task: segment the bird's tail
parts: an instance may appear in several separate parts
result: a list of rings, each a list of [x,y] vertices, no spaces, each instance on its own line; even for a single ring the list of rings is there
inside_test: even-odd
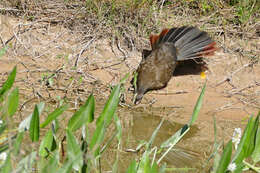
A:
[[[198,58],[200,57],[213,55],[214,53],[217,49],[216,44],[209,36],[206,32],[202,31],[195,27],[190,27],[184,26],[184,27],[168,29],[164,29],[160,34],[161,35],[151,35],[150,38],[150,42],[153,50],[154,49],[155,49],[165,42],[168,42],[173,43],[177,50],[177,60],[181,61],[184,60]]]

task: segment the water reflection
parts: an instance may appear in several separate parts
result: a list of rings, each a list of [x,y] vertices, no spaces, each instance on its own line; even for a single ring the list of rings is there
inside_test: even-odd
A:
[[[146,115],[143,113],[136,113],[132,114],[133,121],[132,125],[128,131],[128,139],[131,138],[135,140],[136,144],[140,141],[144,140],[148,142],[152,134],[160,122],[161,121],[161,117],[152,115]],[[194,152],[187,149],[181,148],[181,141],[174,149],[167,154],[164,160],[165,161],[166,161],[168,166],[173,166],[179,168],[186,167],[190,167],[195,164],[198,160],[198,154]],[[158,146],[170,137],[177,131],[181,128],[182,128],[184,124],[181,124],[165,120],[157,134],[154,143],[155,146]],[[189,138],[194,135],[198,130],[197,126],[193,126],[190,130],[184,137],[182,140]]]

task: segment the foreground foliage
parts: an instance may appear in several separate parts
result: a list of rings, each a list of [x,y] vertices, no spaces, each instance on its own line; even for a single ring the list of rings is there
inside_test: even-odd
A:
[[[101,167],[101,162],[102,154],[106,151],[112,140],[116,138],[119,151],[121,143],[122,129],[120,121],[116,114],[116,111],[123,88],[124,78],[118,85],[114,86],[102,112],[95,121],[96,124],[94,133],[90,135],[89,128],[89,124],[94,123],[95,101],[94,96],[91,94],[83,105],[73,115],[70,119],[65,130],[66,138],[59,140],[56,133],[60,130],[59,125],[58,118],[68,109],[69,105],[65,104],[61,105],[48,115],[44,122],[40,123],[40,116],[44,109],[44,103],[40,103],[35,106],[33,112],[17,126],[13,122],[13,116],[17,111],[19,100],[19,88],[12,89],[16,74],[16,66],[9,75],[8,78],[0,90],[1,108],[0,106],[1,120],[0,129],[1,141],[0,145],[1,167],[1,172],[5,173],[14,172],[31,172],[35,170],[42,172],[102,172]],[[227,171],[233,163],[233,172],[239,172],[249,168],[257,172],[260,169],[255,166],[260,160],[260,135],[258,127],[260,112],[256,119],[250,118],[246,128],[233,157],[231,161],[232,143],[230,140],[225,147],[221,158],[217,152],[220,145],[215,140],[215,150],[213,154],[215,158],[213,172],[221,173]],[[141,172],[165,172],[172,169],[161,163],[164,158],[182,138],[188,131],[197,118],[201,107],[206,85],[203,88],[195,107],[190,122],[185,125],[157,148],[152,145],[158,131],[163,123],[163,119],[154,131],[149,141],[142,144],[146,149],[138,161],[132,161],[127,171],[128,173]],[[39,144],[39,147],[32,148],[30,152],[25,154],[20,152],[22,150],[21,143],[28,134],[32,144]],[[110,136],[108,142],[104,140],[110,125],[113,122],[116,128],[112,136]],[[48,124],[50,128],[43,137],[40,137],[40,133]],[[118,166],[118,156],[114,163],[112,172],[117,172]],[[79,141],[74,135],[81,130],[81,138]],[[253,158],[253,164],[248,163],[245,159],[249,157]],[[159,158],[155,157],[160,154]]]

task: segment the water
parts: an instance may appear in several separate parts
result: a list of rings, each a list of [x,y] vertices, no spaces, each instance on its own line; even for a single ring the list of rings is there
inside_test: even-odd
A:
[[[122,110],[118,113],[120,117],[123,122],[122,124],[123,128],[122,143],[122,147],[119,153],[119,172],[124,172],[127,168],[131,161],[134,159],[140,158],[145,148],[135,152],[136,147],[143,141],[149,141],[152,134],[163,118],[152,114],[148,114],[144,112],[132,111],[127,110],[127,111]],[[198,129],[195,125],[190,130],[172,151],[170,151],[162,161],[167,163],[167,167],[184,168],[193,168],[199,161],[199,153],[195,152],[181,146],[182,141],[188,139],[197,133]],[[159,146],[166,140],[170,137],[177,131],[185,125],[165,120],[160,128],[154,141],[153,146]],[[105,155],[103,162],[103,166],[106,171],[111,170],[112,166],[114,162],[113,161],[116,157],[117,146],[113,145]]]

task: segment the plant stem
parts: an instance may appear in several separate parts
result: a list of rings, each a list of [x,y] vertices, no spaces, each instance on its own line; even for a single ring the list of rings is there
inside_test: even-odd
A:
[[[243,163],[248,167],[256,172],[259,172],[260,171],[260,167],[257,167],[249,163],[244,160],[243,159]]]

